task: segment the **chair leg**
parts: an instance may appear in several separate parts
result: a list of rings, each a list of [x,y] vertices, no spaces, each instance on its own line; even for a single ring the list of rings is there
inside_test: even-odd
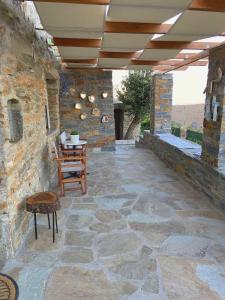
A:
[[[84,178],[82,175],[81,180],[81,188],[82,194],[85,194],[85,187]]]
[[[85,189],[85,193],[87,193],[87,174],[85,173],[84,177]]]
[[[35,239],[37,240],[38,235],[37,232],[37,222],[36,213],[34,213],[34,220],[35,234]]]
[[[49,213],[47,214],[48,220],[48,224],[49,230],[51,228],[50,219]]]
[[[56,229],[56,233],[58,233],[58,225],[57,216],[57,212],[55,210],[55,217]]]
[[[62,182],[61,185],[61,192],[60,196],[63,196],[61,197],[65,196],[64,188],[64,184]]]
[[[55,241],[55,215],[53,211],[52,216],[53,230],[53,244]]]

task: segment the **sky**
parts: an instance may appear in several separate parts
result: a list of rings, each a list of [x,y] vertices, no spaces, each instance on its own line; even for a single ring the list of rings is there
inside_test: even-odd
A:
[[[173,93],[173,105],[182,105],[195,104],[204,103],[205,99],[203,92],[206,86],[207,80],[208,66],[204,67],[190,67],[185,71],[178,71],[172,72],[174,80]],[[121,81],[128,76],[128,71],[122,70],[114,70],[113,73],[114,97],[116,97],[116,91],[121,85]]]

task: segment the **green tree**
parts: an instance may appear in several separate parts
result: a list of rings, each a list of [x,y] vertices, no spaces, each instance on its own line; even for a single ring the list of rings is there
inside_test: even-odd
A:
[[[134,131],[138,125],[144,118],[149,112],[152,91],[153,85],[152,75],[150,71],[136,71],[130,74],[126,79],[122,81],[122,86],[121,90],[117,90],[118,99],[123,102],[124,107],[124,111],[132,118],[131,122],[125,135],[125,139],[133,138]]]

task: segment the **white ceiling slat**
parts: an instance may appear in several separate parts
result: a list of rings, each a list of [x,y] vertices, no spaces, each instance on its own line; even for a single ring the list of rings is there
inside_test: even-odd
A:
[[[103,31],[105,15],[106,6],[102,5],[92,5],[60,3],[39,2],[35,2],[35,5],[40,16],[43,26],[49,31],[50,35],[52,30],[61,30],[59,29],[69,30],[73,29],[76,30],[80,30]]]
[[[175,57],[180,51],[181,50],[173,49],[145,49],[139,58],[141,60],[160,60],[171,59]]]
[[[99,58],[98,63],[99,66],[102,67],[113,67],[118,68],[123,67],[129,64],[130,60],[129,59],[125,59],[109,58]]]
[[[86,39],[101,39],[103,34],[102,32],[96,32],[84,31],[66,30],[51,30],[51,35],[54,37],[65,38],[69,38]]]
[[[128,65],[126,68],[126,69],[131,70],[151,70],[152,68],[152,66],[146,65]]]
[[[87,64],[75,63],[77,64],[71,63],[66,63],[67,67],[72,68],[83,68],[81,67],[86,68],[93,68],[97,66],[97,64],[93,65],[94,64]]]
[[[114,33],[105,33],[103,37],[102,49],[106,51],[106,48],[111,49],[116,49],[117,51],[121,51],[117,49],[125,49],[125,51],[129,51],[129,50],[133,51],[137,51],[145,48],[148,42],[152,37],[154,35],[142,34],[134,34]]]
[[[93,59],[98,57],[99,53],[99,49],[95,48],[79,47],[61,47],[60,45],[59,50],[59,51],[62,57],[66,59]]]
[[[181,10],[175,9],[166,9],[151,7],[132,6],[110,5],[108,12],[107,19],[107,21],[124,22],[128,22],[149,23],[161,23],[175,16],[181,12]]]
[[[167,33],[169,34],[164,34],[164,35],[154,40],[155,41],[188,41],[192,42],[197,40],[202,39],[206,37],[205,35],[199,35],[189,34],[191,35],[184,34],[180,34],[182,35],[176,34],[178,35]]]
[[[219,35],[220,33],[224,31],[225,25],[225,13],[216,12],[196,11],[185,11],[169,32],[169,34],[173,35],[188,36],[192,35],[199,37],[196,39],[201,39],[215,35]]]

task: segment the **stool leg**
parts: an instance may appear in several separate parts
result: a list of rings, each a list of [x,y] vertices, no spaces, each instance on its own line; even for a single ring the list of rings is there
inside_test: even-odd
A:
[[[52,215],[53,229],[53,244],[55,241],[55,215],[53,211]]]
[[[51,228],[50,221],[49,212],[47,215],[48,219],[48,223],[49,229]]]
[[[58,233],[58,225],[57,216],[57,212],[55,210],[55,217],[56,229],[56,233]]]
[[[34,219],[35,233],[35,239],[37,240],[38,235],[37,234],[37,224],[36,213],[34,213]]]

